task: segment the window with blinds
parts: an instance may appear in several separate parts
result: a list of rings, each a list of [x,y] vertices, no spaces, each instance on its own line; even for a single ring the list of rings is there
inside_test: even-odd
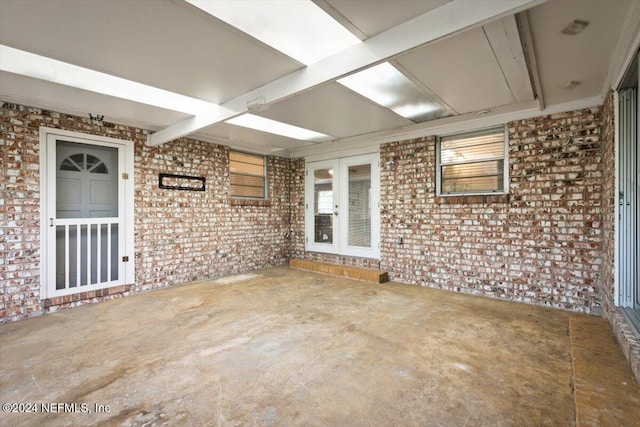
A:
[[[504,126],[483,131],[448,136],[439,138],[437,142],[437,195],[476,194],[498,194],[508,192],[505,184],[508,180],[506,132]]]
[[[257,198],[262,199],[266,198],[266,164],[265,157],[240,152],[230,151],[229,159],[231,190],[231,197],[240,198]]]

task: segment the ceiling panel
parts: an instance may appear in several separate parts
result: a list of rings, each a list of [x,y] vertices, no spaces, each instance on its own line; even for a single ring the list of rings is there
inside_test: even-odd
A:
[[[460,114],[510,104],[515,102],[491,47],[482,28],[476,28],[426,46],[396,58],[398,63]]]
[[[135,0],[86,1],[82,0],[23,0],[0,2],[0,43],[13,47],[153,86],[216,103],[220,103],[282,76],[300,67],[298,63],[278,52],[254,40],[183,1],[158,0],[151,1]]]
[[[368,37],[371,37],[422,14],[441,6],[452,0],[376,0],[363,5],[363,0],[320,0],[315,2],[333,15],[330,10],[323,6],[324,3],[336,11],[361,32]]]
[[[561,1],[550,1],[528,11],[538,67],[545,103],[549,105],[600,95],[603,89],[603,84],[624,18],[632,0],[601,1],[565,0]],[[582,33],[572,36],[562,34],[561,30],[576,19],[585,20],[590,23]],[[580,85],[572,89],[566,89],[562,86],[569,81],[578,81]]]
[[[262,116],[309,129],[339,138],[362,134],[411,124],[414,122],[403,118],[389,110],[371,102],[336,83],[329,83],[274,104],[271,108],[261,113]]]
[[[57,84],[41,80],[0,71],[0,100],[18,102],[30,106],[49,109],[60,112],[87,117],[89,113],[97,115],[104,115],[106,121],[136,126],[148,129],[158,129],[188,118],[187,114],[167,110],[135,102]]]
[[[0,43],[31,52],[171,91],[217,103],[223,103],[299,69],[302,65],[181,0],[0,0]],[[529,75],[518,45],[516,20],[509,16],[509,26],[499,20],[408,52],[391,61],[419,84],[435,94],[460,114],[511,104],[517,101],[508,84],[528,83],[518,79]],[[528,12],[543,93],[547,105],[600,95],[619,32],[632,0],[549,0]],[[327,83],[275,103],[259,115],[342,138],[409,126],[413,123],[335,83]],[[181,121],[186,115],[146,105],[7,73],[0,73],[0,97],[4,100],[86,116],[89,112],[104,115],[111,121],[155,130]],[[445,4],[447,0],[313,0],[366,39]],[[300,148],[314,144],[220,123],[201,130],[198,135],[234,146],[259,147],[265,152]],[[588,20],[590,24],[583,33],[572,37],[559,32],[574,19]],[[582,82],[575,89],[565,89],[561,86],[571,80]],[[520,100],[531,98],[528,87]]]
[[[221,122],[203,129],[198,133],[208,137],[217,139],[221,143],[231,146],[238,144],[247,144],[268,149],[264,151],[276,152],[283,150],[295,149],[313,145],[314,143],[294,139],[259,131],[254,130]]]

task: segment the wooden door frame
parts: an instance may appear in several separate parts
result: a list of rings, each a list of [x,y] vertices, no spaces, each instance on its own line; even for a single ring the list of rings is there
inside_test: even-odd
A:
[[[122,156],[118,155],[118,174],[126,174],[126,179],[119,177],[119,192],[124,193],[119,196],[123,202],[119,209],[119,215],[122,214],[124,219],[124,246],[121,252],[121,256],[128,256],[130,260],[125,266],[124,271],[123,284],[131,284],[135,282],[134,240],[134,143],[129,141],[46,127],[41,127],[39,142],[40,164],[40,276],[41,300],[52,297],[48,282],[48,270],[51,261],[48,256],[48,245],[53,243],[48,242],[48,221],[47,217],[49,204],[48,182],[51,165],[51,156],[56,156],[56,152],[50,153],[48,147],[48,141],[50,137],[63,139],[67,138],[74,142],[97,145],[117,147]],[[79,288],[78,292],[85,291]]]

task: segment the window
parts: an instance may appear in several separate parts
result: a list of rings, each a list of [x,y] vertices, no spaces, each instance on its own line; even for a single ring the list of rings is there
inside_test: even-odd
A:
[[[98,158],[89,154],[83,153],[79,153],[66,157],[63,161],[60,167],[60,170],[67,171],[74,171],[74,172],[86,170],[91,173],[108,174],[108,170],[105,164]]]
[[[317,214],[333,214],[333,191],[318,191],[317,194],[318,199],[317,200]]]
[[[230,178],[231,184],[231,197],[240,198],[255,198],[262,199],[266,198],[266,164],[265,157],[244,153],[231,151],[229,155]]]
[[[437,142],[436,150],[437,166],[437,195],[482,194],[507,193],[508,171],[507,153],[506,132],[504,126],[483,131],[440,137]]]

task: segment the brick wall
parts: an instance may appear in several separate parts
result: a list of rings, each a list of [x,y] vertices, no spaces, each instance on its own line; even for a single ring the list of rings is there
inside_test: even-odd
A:
[[[136,280],[129,293],[280,264],[290,257],[386,269],[394,280],[597,314],[603,309],[599,288],[602,260],[602,148],[600,134],[600,109],[583,110],[510,123],[510,195],[485,198],[435,198],[435,148],[434,137],[386,144],[381,147],[381,165],[394,158],[395,169],[381,171],[381,260],[374,260],[304,252],[304,159],[269,158],[269,206],[235,205],[229,200],[228,148],[185,138],[154,149],[145,146],[147,131],[23,106],[8,105],[2,108],[2,210],[0,267],[2,272],[1,318],[20,318],[41,312],[39,269],[39,213],[38,132],[41,125],[130,140],[135,146],[136,202]],[[161,172],[208,177],[206,193],[159,190],[156,176]],[[113,297],[90,295],[88,301],[64,301],[67,306]],[[290,238],[284,237],[289,228],[294,231]],[[402,235],[404,245],[394,243]]]
[[[436,198],[435,193],[435,137],[386,144],[381,147],[381,164],[394,159],[395,168],[381,170],[381,267],[389,271],[391,278],[397,281],[595,314],[601,313],[600,279],[602,260],[602,178],[601,109],[594,108],[509,123],[510,184],[508,196]],[[403,245],[396,244],[396,237],[403,237]]]
[[[0,321],[15,320],[43,313],[40,297],[39,174],[39,127],[44,126],[132,141],[135,152],[135,244],[136,282],[111,292],[95,292],[54,302],[50,309],[86,304],[146,290],[282,264],[290,257],[388,270],[393,280],[594,314],[606,313],[636,375],[640,379],[640,343],[634,338],[622,314],[612,305],[613,283],[615,181],[613,99],[610,94],[602,108],[587,109],[509,123],[510,191],[508,196],[435,198],[435,139],[431,137],[382,145],[381,164],[393,159],[396,167],[381,170],[381,258],[377,260],[304,252],[304,159],[268,158],[269,200],[265,203],[237,203],[229,197],[228,147],[184,138],[154,149],[145,145],[148,131],[14,104],[3,104],[0,114]],[[207,192],[163,191],[156,186],[159,172],[207,177]],[[402,246],[396,243],[397,236],[405,238]]]
[[[136,282],[129,287],[122,287],[120,294],[87,293],[81,301],[78,296],[53,301],[51,310],[98,301],[140,291],[282,264],[286,262],[288,247],[284,235],[288,227],[291,163],[289,159],[268,157],[269,203],[233,204],[229,194],[228,147],[187,139],[172,142],[156,149],[145,146],[147,131],[19,105],[4,104],[0,110],[0,146],[2,150],[0,171],[0,320],[15,320],[43,313],[40,299],[39,160],[39,127],[44,126],[127,140],[135,145],[135,242]],[[158,189],[159,172],[207,177],[207,192],[192,192]]]
[[[615,205],[616,201],[615,186],[616,175],[615,164],[615,133],[613,93],[610,93],[605,99],[602,116],[603,166],[603,252],[602,279],[603,301],[604,314],[608,318],[608,313],[612,310],[614,302],[614,276],[615,240]]]
[[[135,146],[136,182],[136,281],[141,289],[148,289],[278,265],[286,262],[285,234],[288,222],[288,176],[290,172],[289,159],[269,157],[267,167],[269,174],[269,207],[253,203],[243,204],[230,204],[229,185],[228,148],[210,143],[184,139],[151,149],[140,143]],[[205,193],[158,189],[158,175],[162,172],[207,177]]]
[[[603,146],[601,134],[601,108],[591,108],[509,123],[509,194],[504,196],[435,197],[435,137],[428,137],[385,144],[380,147],[381,166],[393,159],[395,168],[381,168],[381,247],[379,267],[388,271],[392,280],[594,314],[602,314],[603,304],[601,290],[603,227]],[[292,244],[292,257],[328,262],[377,268],[377,260],[304,252],[304,160],[295,159],[293,169],[293,227],[296,236]],[[403,237],[403,245],[396,244],[397,237]]]
[[[291,204],[291,228],[293,231],[289,245],[289,252],[291,257],[301,259],[305,257],[305,196],[305,158],[297,158],[291,160],[291,178],[290,182]]]
[[[32,140],[37,138],[38,129],[31,130],[26,120],[43,121],[44,117],[39,110],[17,110],[17,105],[15,109],[3,107],[0,119],[0,253],[0,319],[26,317],[40,311],[39,290],[40,247],[39,240],[40,227],[39,186],[39,147]],[[59,117],[49,119],[59,121]]]

